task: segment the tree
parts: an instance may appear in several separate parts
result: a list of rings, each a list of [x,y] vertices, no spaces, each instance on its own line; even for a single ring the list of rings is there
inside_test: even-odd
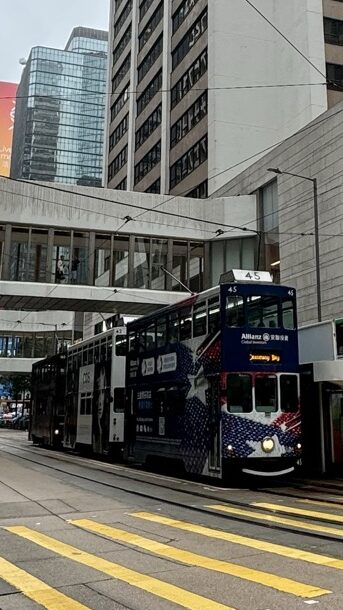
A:
[[[16,407],[17,409],[17,404],[20,398],[25,398],[26,393],[30,392],[31,388],[31,374],[24,374],[22,375],[15,375],[9,376],[3,379],[3,385],[5,393],[9,395],[16,403]]]

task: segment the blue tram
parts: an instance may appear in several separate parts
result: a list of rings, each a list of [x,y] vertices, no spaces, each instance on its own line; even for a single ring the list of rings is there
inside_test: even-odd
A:
[[[177,304],[131,322],[128,326],[128,347],[126,373],[128,440],[132,459],[142,462],[170,460],[180,463],[186,472],[221,479],[236,471],[258,476],[279,476],[292,472],[301,458],[301,434],[298,349],[296,311],[296,294],[293,288],[273,284],[269,273],[243,271],[232,271],[221,279],[221,285],[199,294],[193,295]]]

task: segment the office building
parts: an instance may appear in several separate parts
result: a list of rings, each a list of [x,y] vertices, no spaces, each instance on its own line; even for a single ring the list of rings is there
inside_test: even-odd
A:
[[[57,182],[90,186],[102,186],[103,148],[108,32],[79,27],[73,30],[64,50],[41,47],[34,47],[31,51],[23,72],[17,95],[11,171],[11,177],[31,180]]]
[[[342,42],[343,2],[335,0],[311,0],[311,8],[306,0],[253,0],[261,15],[245,0],[111,0],[109,95],[107,125],[108,159],[105,184],[110,188],[199,197],[206,197],[254,161],[259,153],[294,133],[343,97],[337,85],[325,83],[326,69],[331,82],[343,82],[343,51]],[[272,27],[271,22],[300,50],[300,54]]]

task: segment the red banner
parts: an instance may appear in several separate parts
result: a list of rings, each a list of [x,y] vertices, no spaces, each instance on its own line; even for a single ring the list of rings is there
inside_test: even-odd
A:
[[[17,84],[4,82],[0,82],[0,175],[9,176],[10,172],[10,167],[12,146],[12,142],[14,122],[14,117],[16,98]]]

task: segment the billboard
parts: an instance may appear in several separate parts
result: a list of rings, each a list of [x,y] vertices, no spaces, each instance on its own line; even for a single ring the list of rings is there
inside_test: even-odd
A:
[[[14,122],[14,117],[16,98],[17,84],[5,82],[0,82],[0,175],[9,176],[10,172],[11,153]]]

